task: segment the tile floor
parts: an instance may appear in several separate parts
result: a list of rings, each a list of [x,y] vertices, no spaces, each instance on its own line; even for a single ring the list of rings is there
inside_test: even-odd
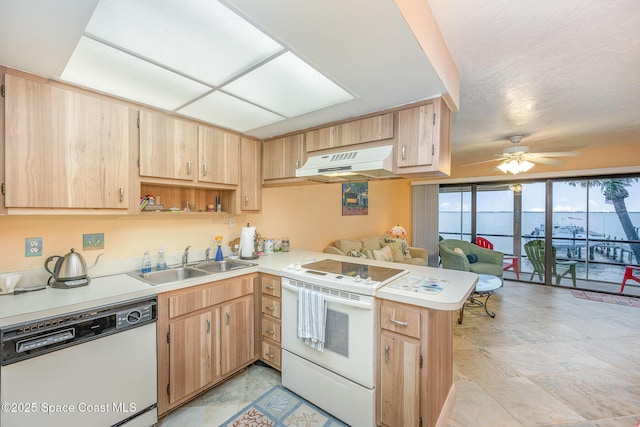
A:
[[[640,308],[631,307],[574,298],[569,290],[507,281],[504,286],[489,300],[489,308],[497,312],[496,318],[490,319],[481,308],[466,308],[463,325],[454,322],[454,375],[457,397],[449,427],[501,427],[544,426],[585,427],[635,427],[640,421]],[[254,365],[236,377],[169,415],[158,424],[162,427],[187,427],[218,426],[280,380],[278,372],[269,368]]]

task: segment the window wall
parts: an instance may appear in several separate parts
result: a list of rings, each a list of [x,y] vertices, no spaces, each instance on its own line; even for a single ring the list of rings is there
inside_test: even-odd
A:
[[[439,234],[442,239],[456,239],[470,241],[471,237],[471,225],[472,221],[471,214],[471,186],[457,186],[453,187],[441,187],[439,197]]]
[[[589,289],[614,293],[619,291],[626,266],[639,266],[640,242],[638,235],[640,224],[640,179],[635,176],[562,179],[491,184],[441,185],[439,196],[439,237],[474,241],[477,236],[484,237],[493,243],[496,250],[520,257],[520,280],[572,287],[575,275],[576,288]],[[572,271],[556,281],[553,270],[537,272],[526,254],[525,245],[534,240],[543,241],[544,248],[551,253],[555,250],[556,273],[562,273],[566,267]],[[628,281],[624,293],[640,294],[638,282]],[[515,275],[507,270],[504,277],[514,281]]]

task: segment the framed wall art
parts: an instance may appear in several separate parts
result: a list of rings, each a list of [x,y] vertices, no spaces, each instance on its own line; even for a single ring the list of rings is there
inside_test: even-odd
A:
[[[342,183],[342,216],[359,215],[368,215],[368,182],[351,182],[351,183]]]

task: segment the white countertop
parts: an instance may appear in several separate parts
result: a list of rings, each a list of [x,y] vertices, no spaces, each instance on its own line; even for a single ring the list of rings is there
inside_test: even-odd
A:
[[[0,295],[0,327],[35,320],[99,306],[147,296],[246,274],[258,272],[279,275],[288,265],[329,258],[354,262],[353,258],[323,253],[300,250],[265,255],[256,260],[250,260],[258,266],[244,269],[210,275],[162,285],[154,286],[123,273],[91,278],[91,283],[87,286],[69,289],[55,289],[51,288],[15,295]],[[377,297],[439,310],[458,310],[476,285],[478,275],[457,271],[395,263],[393,267],[410,271],[407,275],[378,290]],[[412,281],[424,277],[432,277],[450,282],[439,294],[425,294],[388,287],[408,279]],[[357,262],[372,265],[388,266],[387,262],[357,259]]]

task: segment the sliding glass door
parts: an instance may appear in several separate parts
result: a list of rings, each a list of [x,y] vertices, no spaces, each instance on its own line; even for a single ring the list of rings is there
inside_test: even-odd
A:
[[[441,188],[439,196],[439,237],[442,239],[454,239],[471,241],[471,187],[465,186],[457,186],[449,189],[445,188]]]
[[[439,237],[474,241],[479,236],[491,241],[495,249],[518,258],[520,266],[520,280],[543,283],[551,285],[619,293],[624,275],[633,267],[639,268],[640,242],[638,235],[640,224],[640,177],[606,177],[582,179],[561,179],[505,183],[441,186],[439,197]],[[545,253],[555,253],[555,257],[547,255],[541,265],[532,249],[536,240]],[[625,293],[640,295],[640,283],[629,280]],[[504,277],[515,280],[514,275],[507,271]],[[634,276],[640,277],[640,270],[634,270]]]

